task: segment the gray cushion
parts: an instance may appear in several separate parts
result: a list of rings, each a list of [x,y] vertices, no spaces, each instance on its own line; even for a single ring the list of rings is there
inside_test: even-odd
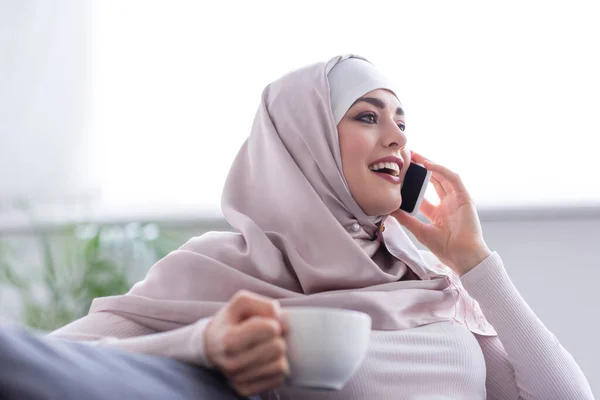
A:
[[[170,359],[123,352],[82,342],[74,342],[44,337],[13,326],[0,326],[0,398],[10,400],[16,399],[21,400],[55,399],[59,400],[106,400],[111,399],[150,400],[154,399],[183,400],[219,400],[240,399],[229,386],[221,375],[215,372]]]

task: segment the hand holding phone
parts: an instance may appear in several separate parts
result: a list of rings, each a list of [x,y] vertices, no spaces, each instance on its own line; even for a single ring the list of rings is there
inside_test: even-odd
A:
[[[416,153],[411,152],[411,158],[417,163],[421,163],[428,168],[416,168],[410,175],[401,189],[409,198],[416,199],[414,207],[411,200],[404,204],[404,198],[400,209],[391,214],[404,227],[413,234],[416,240],[433,253],[441,262],[450,267],[460,276],[468,272],[492,254],[484,239],[481,226],[475,205],[460,176],[451,170],[439,164],[435,163]],[[431,178],[440,199],[439,205],[433,205],[423,208],[423,214],[429,221],[423,222],[413,216],[407,215],[408,211],[416,214],[425,189],[423,184],[419,190],[419,181],[424,183],[429,180],[423,169],[432,173]]]
[[[401,204],[400,209],[412,216],[416,215],[418,212],[431,176],[431,171],[428,171],[423,165],[411,162],[404,178],[401,188],[402,203]]]

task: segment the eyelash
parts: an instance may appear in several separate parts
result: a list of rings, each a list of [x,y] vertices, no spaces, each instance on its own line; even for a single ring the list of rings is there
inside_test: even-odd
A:
[[[376,124],[378,120],[378,118],[377,114],[373,113],[363,113],[365,114],[361,114],[355,118],[356,120],[371,124]],[[399,123],[398,126],[402,132],[404,132],[406,128],[404,123]],[[373,121],[365,121],[365,117],[366,118],[369,117],[373,119]]]

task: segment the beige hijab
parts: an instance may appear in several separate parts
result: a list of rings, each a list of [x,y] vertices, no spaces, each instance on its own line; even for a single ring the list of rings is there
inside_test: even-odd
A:
[[[352,197],[340,169],[341,161],[336,125],[332,111],[327,74],[337,63],[352,56],[338,57],[291,72],[265,88],[250,134],[231,166],[222,197],[222,212],[236,232],[210,232],[194,238],[153,265],[144,280],[135,284],[126,295],[95,299],[89,312],[112,311],[157,330],[173,329],[215,314],[241,288],[278,300],[282,306],[324,306],[361,311],[371,315],[374,330],[399,330],[442,321],[453,321],[464,324],[473,332],[486,335],[495,334],[476,303],[463,289],[457,276],[448,268],[443,266],[429,253],[420,252],[394,218],[369,218]]]

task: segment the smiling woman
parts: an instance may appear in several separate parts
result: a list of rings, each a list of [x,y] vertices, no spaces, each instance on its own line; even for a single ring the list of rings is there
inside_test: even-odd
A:
[[[45,193],[56,190],[76,172],[84,182],[101,182],[101,204],[122,213],[172,211],[180,207],[216,212],[222,192],[222,212],[235,232],[212,232],[196,237],[152,266],[145,279],[120,296],[96,299],[88,315],[43,338],[20,340],[27,335],[1,330],[0,345],[0,373],[0,398],[17,385],[30,390],[32,382],[48,385],[37,393],[90,398],[198,398],[197,385],[212,384],[199,371],[212,370],[222,393],[301,399],[427,398],[480,399],[592,399],[590,388],[576,361],[526,303],[504,268],[503,260],[485,241],[473,199],[484,207],[599,200],[600,185],[587,185],[590,171],[596,171],[597,147],[588,145],[600,126],[596,111],[600,108],[600,59],[593,50],[600,29],[596,4],[545,2],[416,2],[381,1],[311,2],[150,2],[144,1],[94,2],[93,40],[81,47],[93,50],[91,123],[88,129],[71,122],[84,112],[65,112],[60,95],[87,88],[68,67],[37,75],[45,55],[49,63],[65,59],[62,48],[50,42],[49,20],[68,42],[85,36],[57,20],[57,8],[37,0],[0,2],[1,48],[10,56],[0,62],[13,74],[0,73],[0,152],[17,148],[15,164],[0,156],[1,169],[15,184],[23,183],[14,170],[16,163],[49,165],[38,189]],[[343,308],[361,313],[372,327],[363,364],[340,390],[301,387],[285,375],[293,374],[285,311],[296,306]],[[540,255],[548,256],[564,277],[565,264],[578,264],[570,250],[558,256],[546,248],[567,247],[557,234],[532,254],[526,247],[514,259],[515,270],[531,277],[540,303],[548,299],[547,286],[538,284],[549,272]],[[421,203],[428,224],[398,210],[411,159],[426,166],[440,204]],[[587,315],[567,321],[559,311],[584,303],[560,284],[555,288],[572,302],[547,303],[562,341],[568,329],[580,343],[583,319],[594,330]],[[83,142],[91,138],[93,154],[67,168]],[[32,13],[34,23],[23,23],[4,9]],[[309,330],[294,331],[319,344],[325,335]],[[365,55],[379,67],[355,56],[330,56],[343,49]],[[594,243],[583,250],[591,267],[597,260]],[[39,95],[18,85],[23,82],[51,90]],[[591,354],[597,339],[590,337],[579,351]],[[33,29],[18,45],[13,39],[19,29]],[[53,152],[51,162],[41,162],[34,151]],[[430,251],[420,251],[407,235],[407,229]],[[441,164],[408,151],[409,144]],[[571,276],[591,276],[580,264]],[[97,346],[55,340],[93,340]],[[508,224],[504,234],[513,242],[514,227]],[[576,156],[555,169],[557,158]],[[521,242],[529,243],[536,231],[528,231]],[[162,362],[152,362],[144,355],[159,356]],[[27,41],[34,36],[41,40],[35,47]],[[85,167],[93,159],[95,174]],[[13,54],[25,55],[15,64]]]
[[[265,87],[250,135],[237,154],[229,172],[222,199],[223,213],[236,232],[212,232],[193,239],[155,264],[145,278],[124,295],[95,299],[88,316],[56,331],[54,337],[96,339],[101,346],[166,357],[220,371],[238,394],[268,397],[274,394],[286,399],[381,399],[450,397],[454,399],[593,398],[588,383],[576,362],[532,311],[510,280],[499,255],[487,247],[472,199],[461,178],[451,170],[407,149],[404,115],[399,112],[398,92],[368,60],[347,54],[292,71]],[[306,337],[306,343],[321,342],[335,332],[296,329],[285,318],[287,307],[311,307],[317,315],[325,308],[340,308],[361,313],[372,324],[367,351],[361,365],[346,382],[307,382],[295,380],[293,364],[306,356],[317,360],[324,355],[308,346],[298,351],[294,337]],[[400,188],[411,158],[431,172],[431,179],[441,203],[422,202],[421,211],[431,221],[427,224],[397,209],[402,203]],[[429,251],[419,251],[403,228],[410,230]],[[398,177],[372,170],[376,168],[398,167]],[[356,344],[347,342],[348,352]]]

